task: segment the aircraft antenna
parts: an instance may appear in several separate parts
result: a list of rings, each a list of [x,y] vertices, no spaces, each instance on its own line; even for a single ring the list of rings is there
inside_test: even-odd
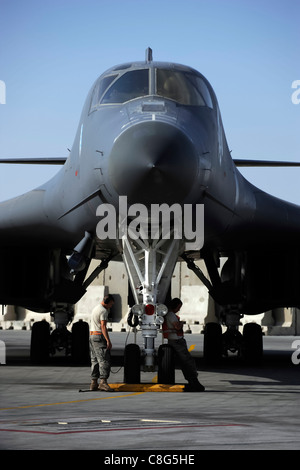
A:
[[[152,62],[153,58],[152,49],[149,47],[146,49],[145,58],[146,63],[148,63]]]

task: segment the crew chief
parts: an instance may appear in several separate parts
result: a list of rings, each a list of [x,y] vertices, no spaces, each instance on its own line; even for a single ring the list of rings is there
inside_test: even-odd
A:
[[[109,378],[111,366],[111,360],[110,351],[112,346],[107,329],[108,316],[111,308],[114,303],[114,299],[112,295],[109,294],[103,298],[102,302],[94,308],[91,315],[89,344],[90,348],[91,368],[91,379],[90,390],[97,390],[111,392],[112,388],[108,385],[107,380]],[[98,378],[100,378],[100,383],[98,386]]]

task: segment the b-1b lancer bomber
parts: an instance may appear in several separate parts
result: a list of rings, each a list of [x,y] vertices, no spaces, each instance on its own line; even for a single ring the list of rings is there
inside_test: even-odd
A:
[[[235,350],[246,358],[259,359],[262,353],[262,334],[260,326],[254,323],[245,324],[242,334],[238,328],[242,314],[255,315],[277,307],[300,306],[300,207],[272,196],[250,184],[237,169],[238,165],[298,165],[290,162],[260,162],[232,159],[226,140],[218,104],[213,88],[204,76],[188,66],[152,60],[152,50],[147,48],[145,61],[126,63],[111,68],[97,79],[86,98],[74,142],[68,158],[4,159],[0,162],[62,164],[61,169],[50,181],[27,193],[0,204],[0,304],[18,305],[37,312],[51,312],[58,328],[50,334],[47,322],[35,322],[32,334],[31,354],[33,358],[45,357],[58,345],[68,344],[66,325],[73,319],[74,306],[86,292],[89,285],[111,260],[125,262],[129,280],[129,324],[139,329],[143,338],[144,350],[133,344],[125,348],[125,377],[128,382],[139,380],[140,364],[144,370],[158,369],[160,382],[165,380],[172,360],[167,345],[161,345],[157,354],[154,343],[166,315],[172,275],[177,261],[185,262],[204,283],[217,306],[219,323],[206,323],[204,335],[204,356],[208,361],[217,360],[229,350]],[[80,356],[86,344],[86,322],[79,322],[72,325],[72,355]],[[92,259],[100,260],[98,267],[88,277],[87,272]],[[204,274],[194,262],[200,259],[204,260],[208,275]],[[221,325],[228,327],[224,334]],[[220,266],[221,258],[227,260]]]

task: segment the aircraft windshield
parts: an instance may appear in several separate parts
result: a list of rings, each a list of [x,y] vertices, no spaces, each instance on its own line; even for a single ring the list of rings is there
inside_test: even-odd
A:
[[[213,107],[211,98],[207,87],[202,79],[195,74],[187,72],[181,72],[165,69],[157,69],[157,94],[176,101],[181,104],[185,105],[204,106]]]
[[[155,68],[155,88],[150,92],[163,97],[172,100],[180,104],[191,106],[206,106],[213,108],[212,100],[207,86],[202,78],[196,73],[171,69]],[[145,68],[143,69],[131,70],[121,74],[116,71],[112,75],[104,76],[96,85],[93,93],[90,111],[96,110],[99,104],[119,104],[124,103],[133,99],[150,95],[149,82],[149,73],[151,69]]]
[[[97,84],[94,90],[91,105],[91,110],[95,109],[99,103],[102,96],[108,87],[114,80],[114,79],[119,75],[115,74],[113,75],[107,76],[100,80]]]
[[[120,77],[108,90],[104,96],[101,102],[102,104],[113,103],[123,103],[132,99],[147,95],[149,94],[149,69],[142,69],[128,72],[120,76]]]

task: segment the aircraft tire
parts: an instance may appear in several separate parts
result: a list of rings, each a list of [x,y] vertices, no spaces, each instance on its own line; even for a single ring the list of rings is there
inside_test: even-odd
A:
[[[140,383],[140,349],[138,345],[133,343],[125,346],[124,355],[124,383],[133,384]]]
[[[48,322],[44,320],[37,322],[33,323],[31,335],[30,356],[31,362],[38,363],[45,363],[49,358],[50,336],[50,326]]]
[[[253,323],[249,323],[244,325],[243,330],[243,337],[242,356],[246,363],[252,365],[256,365],[261,363],[263,355],[263,350],[262,331],[260,325]]]
[[[165,384],[175,384],[175,360],[174,351],[171,346],[167,344],[159,345],[158,354],[158,383]]]
[[[203,353],[204,359],[207,364],[213,365],[219,363],[222,357],[222,329],[220,324],[211,322],[206,324],[204,331],[204,338]]]
[[[72,361],[75,363],[83,364],[89,361],[89,324],[81,320],[73,324],[72,329],[71,341],[72,341],[71,349]]]

